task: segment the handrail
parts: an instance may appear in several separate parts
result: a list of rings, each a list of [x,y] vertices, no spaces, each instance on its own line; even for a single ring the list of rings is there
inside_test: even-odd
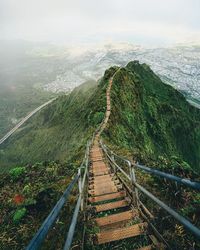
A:
[[[178,177],[171,174],[166,173],[158,170],[156,169],[150,168],[143,165],[137,163],[133,163],[134,166],[142,170],[151,174],[153,174],[167,179],[172,180],[185,185],[191,188],[198,190],[200,190],[200,184],[199,182],[195,182],[188,179]]]
[[[179,183],[187,186],[196,190],[200,190],[200,182],[191,181],[191,180],[184,178],[179,177],[159,170],[142,165],[138,163],[132,163],[133,166],[138,168],[153,175],[156,175],[170,180],[175,181]],[[107,148],[111,153],[112,154],[119,159],[125,162],[130,161],[122,157],[111,151],[111,150],[108,146],[104,145],[103,146]]]
[[[148,191],[143,187],[137,183],[134,183],[135,186],[141,191],[145,194],[151,199],[155,202],[166,211],[171,215],[183,225],[195,235],[200,239],[200,229],[195,226],[185,218],[179,214],[174,210],[168,206],[163,202],[156,197],[151,193]]]
[[[81,206],[83,206],[83,195],[82,197],[84,187],[85,185],[86,176],[88,171],[88,163],[89,149],[91,145],[90,141],[88,144],[87,142],[87,147],[85,157],[85,171],[83,176],[83,180],[79,179],[79,192],[80,192],[76,205],[73,215],[69,230],[67,236],[63,250],[69,250],[71,246],[75,230],[76,224],[77,224],[78,214]],[[79,168],[80,175],[81,177],[81,169],[83,168]]]
[[[87,145],[85,155],[80,167],[79,166],[78,172],[70,183],[61,197],[52,210],[39,229],[35,235],[30,242],[26,249],[27,250],[34,250],[39,249],[50,229],[57,218],[61,210],[69,197],[70,194],[77,181],[79,181],[79,192],[80,192],[78,200],[75,209],[70,227],[64,249],[70,249],[65,247],[69,246],[70,247],[71,245],[77,220],[78,213],[80,209],[83,199],[82,193],[84,188],[86,177],[88,169],[88,163],[89,149],[91,145],[91,142],[88,142]],[[83,177],[82,181],[81,179],[81,171],[84,167],[85,164],[85,171]]]
[[[139,190],[149,197],[152,200],[156,203],[171,215],[178,221],[183,225],[196,236],[200,239],[200,229],[195,226],[188,220],[178,213],[173,209],[168,206],[147,190],[139,184],[129,175],[117,164],[112,156],[114,154],[106,145],[101,142],[100,143],[102,148],[104,152],[108,158],[112,163],[116,167],[117,167],[120,172],[126,176],[129,181],[133,181],[132,182],[136,189]],[[136,164],[129,164],[129,165],[133,172],[134,170],[134,165]],[[108,154],[108,148],[111,153],[111,155]],[[126,162],[129,160],[125,159]],[[120,159],[123,159],[121,156]],[[138,196],[137,199],[139,199]]]
[[[68,186],[64,193],[61,197],[60,199],[54,207],[39,229],[27,247],[26,250],[34,250],[39,248],[44,240],[49,230],[52,226],[58,216],[58,215],[60,211],[64,205],[69,196],[71,191],[78,180],[79,176],[77,173],[76,175],[69,185]]]
[[[81,202],[81,196],[80,194],[74,211],[74,212],[72,220],[70,226],[65,243],[63,250],[69,250],[71,246],[73,238],[76,225],[79,211],[80,210]]]

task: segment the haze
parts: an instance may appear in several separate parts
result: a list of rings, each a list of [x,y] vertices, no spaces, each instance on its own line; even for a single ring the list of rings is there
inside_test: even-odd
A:
[[[22,0],[0,0],[0,40],[14,40],[18,39],[23,40],[49,42],[63,44],[80,44],[85,43],[87,44],[101,42],[128,42],[146,45],[162,45],[187,42],[200,42],[200,0],[170,0],[166,1],[158,0],[103,0],[99,1],[91,0]]]

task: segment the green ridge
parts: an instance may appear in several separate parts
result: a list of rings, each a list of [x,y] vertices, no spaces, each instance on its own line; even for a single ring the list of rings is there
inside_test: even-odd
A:
[[[23,127],[4,144],[0,148],[0,186],[1,190],[0,201],[0,208],[2,216],[0,235],[0,249],[2,243],[3,249],[21,249],[26,246],[62,194],[80,163],[84,154],[86,141],[90,138],[102,119],[106,108],[106,90],[109,78],[115,74],[111,91],[111,115],[106,129],[103,134],[104,141],[121,154],[127,157],[129,156],[142,162],[147,163],[153,166],[157,165],[174,174],[188,178],[198,177],[192,169],[199,172],[200,162],[200,111],[187,103],[184,96],[171,87],[163,83],[152,71],[147,65],[136,62],[131,62],[124,68],[113,67],[107,70],[102,78],[98,83],[92,82],[85,83],[75,89],[71,94],[57,98],[54,102],[31,118]],[[163,182],[157,177],[147,177],[142,173],[137,173],[137,180],[153,192],[160,196],[184,215],[189,217],[196,226],[199,212],[199,195],[181,188],[170,182]],[[77,196],[77,189],[75,189],[69,201],[63,210],[59,219],[47,237],[43,249],[62,249]],[[178,240],[172,239],[171,243],[175,242],[183,248],[186,243],[182,236],[184,232],[181,227]],[[78,225],[74,245],[79,244],[81,231],[83,227],[81,218]],[[126,241],[117,242],[119,248],[126,248],[127,244],[132,246],[137,243]],[[153,207],[156,213],[155,204],[148,203]],[[165,228],[164,223],[159,223],[160,227]]]
[[[192,106],[186,101],[185,97],[172,87],[163,83],[146,64],[140,64],[136,61],[129,63],[125,68],[121,68],[115,75],[111,93],[111,98],[112,110],[108,127],[104,134],[105,141],[119,150],[128,150],[136,160],[148,162],[149,159],[156,161],[161,157],[172,158],[177,157],[191,165],[192,169],[200,170],[200,111]]]

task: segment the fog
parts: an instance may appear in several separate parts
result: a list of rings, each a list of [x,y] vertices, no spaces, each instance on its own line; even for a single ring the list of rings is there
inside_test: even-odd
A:
[[[100,1],[90,0],[0,0],[0,40],[17,40],[15,39],[43,42],[50,42],[58,44],[86,44],[104,42],[128,42],[147,45],[162,45],[180,42],[200,42],[200,0],[170,0],[166,1],[158,0],[102,0]]]

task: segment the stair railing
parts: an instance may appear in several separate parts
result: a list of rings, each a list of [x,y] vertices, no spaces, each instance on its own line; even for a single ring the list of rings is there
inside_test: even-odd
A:
[[[132,166],[139,169],[144,171],[150,174],[159,176],[160,177],[171,180],[189,187],[190,188],[200,191],[200,182],[191,181],[191,180],[184,178],[179,177],[162,171],[160,171],[156,169],[142,165],[138,163],[131,163]],[[125,162],[130,161],[120,156],[115,153],[107,146],[101,142],[101,145],[111,154],[112,151],[112,155],[118,159]]]
[[[89,155],[90,148],[92,142],[88,140],[87,144],[84,158],[81,165],[80,166],[77,173],[73,178],[69,185],[67,187],[63,194],[43,223],[39,229],[26,248],[26,250],[36,250],[40,248],[46,237],[49,231],[52,227],[58,217],[61,210],[64,206],[69,198],[71,192],[77,183],[79,188],[79,193],[76,205],[74,211],[72,219],[67,235],[64,247],[63,249],[66,250],[70,249],[72,242],[76,225],[77,223],[78,216],[80,209],[83,210],[84,198],[84,194],[83,196],[86,179],[88,175]]]
[[[153,201],[167,212],[177,220],[181,224],[184,226],[199,239],[200,239],[200,229],[195,226],[188,220],[178,213],[173,209],[168,206],[147,190],[136,181],[134,168],[137,167],[149,173],[154,174],[167,179],[178,182],[192,188],[199,190],[199,187],[200,183],[191,181],[186,179],[182,179],[182,178],[165,173],[161,171],[155,171],[155,169],[151,169],[144,166],[138,164],[132,163],[128,160],[116,154],[107,146],[100,141],[100,144],[103,151],[107,157],[113,168],[114,169],[118,168],[117,169],[133,184],[135,188],[136,198],[138,203],[140,202],[138,194],[138,190],[147,196]],[[120,160],[129,166],[130,174],[128,174],[116,163],[115,158],[119,159]]]

